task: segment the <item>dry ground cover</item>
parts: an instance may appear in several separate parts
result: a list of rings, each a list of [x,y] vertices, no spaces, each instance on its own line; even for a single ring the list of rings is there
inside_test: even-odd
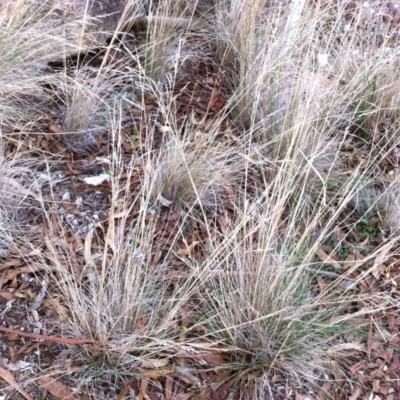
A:
[[[135,399],[139,400],[234,399],[314,399],[400,399],[400,274],[400,51],[399,42],[400,4],[394,1],[363,1],[169,0],[129,2],[116,29],[104,45],[86,52],[72,38],[83,21],[61,23],[62,4],[29,0],[1,1],[0,16],[0,399]]]

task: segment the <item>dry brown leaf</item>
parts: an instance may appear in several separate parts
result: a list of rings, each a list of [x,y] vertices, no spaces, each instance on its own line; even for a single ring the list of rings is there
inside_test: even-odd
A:
[[[4,271],[6,272],[0,273],[0,289],[2,289],[6,281],[6,279],[5,278],[8,271]]]
[[[354,252],[351,252],[345,259],[344,261],[347,263],[348,261],[348,263],[353,262],[356,260],[356,256]]]
[[[49,129],[50,131],[54,133],[58,133],[62,132],[61,126],[59,125],[54,124],[50,124]]]
[[[394,368],[400,370],[400,359],[399,355],[395,353],[393,358],[392,365]]]
[[[343,377],[342,377],[340,372],[336,365],[333,364],[331,367],[331,371],[333,375],[336,382],[336,384],[338,387],[342,387],[344,383]]]
[[[23,345],[18,351],[17,353],[12,356],[11,361],[14,365],[15,364],[21,359],[21,357],[27,354],[38,347],[44,343],[40,342],[31,342],[29,341]]]
[[[186,384],[193,385],[200,385],[202,381],[201,380],[200,378],[191,374],[184,369],[179,367],[175,370],[180,374],[176,376]]]
[[[353,393],[352,394],[349,398],[349,400],[357,400],[362,393],[362,391],[361,386],[357,384],[354,389]]]
[[[73,394],[72,390],[62,382],[53,377],[47,376],[43,376],[39,378],[40,384],[52,395],[58,399],[69,400],[78,400]]]
[[[190,253],[196,245],[200,243],[200,241],[194,241],[189,245],[187,245],[183,248],[179,249],[176,253],[178,255],[186,255],[190,254]]]
[[[10,267],[17,267],[21,266],[24,262],[23,260],[17,258],[13,258],[1,264],[0,265],[0,271],[1,271]]]
[[[322,249],[318,249],[316,253],[320,260],[326,263],[331,265],[337,269],[342,269],[342,267],[340,263],[335,260],[330,256]]]
[[[173,369],[156,369],[158,370],[143,371],[142,374],[144,376],[147,378],[153,379],[168,375],[169,375],[175,372],[175,370]]]
[[[382,264],[387,260],[387,256],[388,252],[392,249],[393,245],[392,243],[388,243],[380,249],[379,253],[376,258],[375,257],[374,263],[370,271],[374,277],[378,280],[382,274],[383,272],[383,266]]]
[[[84,258],[87,265],[93,265],[93,258],[91,250],[92,248],[92,244],[94,233],[94,228],[87,233],[87,234],[85,238],[84,247]]]
[[[4,380],[17,391],[28,400],[34,400],[25,390],[21,388],[17,382],[15,380],[13,375],[7,370],[1,367],[0,368],[0,378]]]
[[[213,397],[219,396],[224,399],[227,398],[227,393],[230,389],[230,387],[223,386],[227,381],[233,372],[229,370],[222,370],[220,371],[216,371],[215,375],[210,379],[210,383],[214,393],[217,395]]]
[[[136,322],[138,326],[140,329],[144,329],[146,327],[144,319],[142,316],[138,316],[136,319]]]
[[[15,298],[14,294],[6,290],[0,290],[0,297],[4,298],[6,301],[10,301],[14,299]]]
[[[115,228],[116,230],[115,223],[115,219],[114,221],[115,216],[112,209],[111,210],[111,214],[109,220],[109,227],[106,233],[105,237],[104,252],[105,250],[106,252],[109,247],[114,253],[115,254],[116,253]]]
[[[171,400],[173,395],[173,388],[174,380],[170,378],[166,378],[165,385],[165,400]]]
[[[223,395],[227,397],[227,395],[230,391],[233,385],[237,382],[238,378],[236,376],[234,377],[225,383],[220,387],[218,391]]]
[[[373,392],[378,393],[380,392],[380,380],[378,379],[374,379],[373,384]]]
[[[201,353],[197,354],[197,358],[206,362],[208,364],[206,365],[215,366],[221,366],[225,364],[226,364],[226,362],[222,356],[216,352],[199,352]]]
[[[386,395],[384,396],[388,395],[391,388],[392,384],[388,382],[382,382],[380,385],[380,390],[381,394]]]
[[[137,395],[135,400],[141,400],[144,398],[147,400],[148,396],[147,396],[146,392],[148,385],[149,382],[148,379],[143,378],[141,382],[138,395]]]
[[[165,359],[147,359],[142,361],[140,365],[142,368],[151,369],[161,368],[164,367],[170,363],[169,359],[167,358],[163,358]]]
[[[179,400],[187,400],[194,396],[196,396],[196,393],[190,392],[183,394],[177,396],[176,399]]]
[[[37,200],[37,201],[41,201],[41,199],[39,195],[38,195],[34,192],[22,186],[19,182],[12,178],[6,177],[1,178],[4,180],[8,190],[12,190],[14,192],[21,194],[25,196],[30,196]]]
[[[31,251],[26,253],[26,257],[31,257],[39,255],[42,252],[41,249],[35,249]]]
[[[68,316],[68,308],[61,304],[58,298],[53,298],[49,299],[44,299],[42,303],[43,307],[47,308],[55,313],[63,319],[67,314]]]
[[[16,279],[17,276],[21,274],[26,274],[39,271],[48,270],[57,270],[57,267],[53,267],[48,265],[36,263],[30,263],[30,265],[28,266],[21,267],[14,270],[10,270],[6,272],[8,273],[2,278],[4,278],[3,282],[5,282]]]
[[[136,376],[133,376],[123,388],[118,395],[116,399],[117,400],[122,400],[125,396],[125,395],[135,382],[137,383],[137,379]]]
[[[317,399],[319,400],[323,400],[327,397],[325,396],[331,388],[332,386],[331,382],[324,382],[324,383],[321,388],[317,395]]]
[[[10,288],[15,289],[18,287],[17,275],[14,275],[12,281],[9,285]]]
[[[180,211],[178,211],[173,213],[171,212],[169,213],[166,218],[166,221],[170,222],[174,221],[180,217],[182,216],[182,212]]]
[[[155,265],[159,263],[162,257],[163,253],[163,252],[161,248],[157,248],[154,256],[151,261],[151,265]]]
[[[233,190],[232,186],[226,186],[225,189],[226,190],[229,197],[233,205],[234,203],[235,205],[236,198],[234,190]]]
[[[356,375],[359,370],[363,368],[363,367],[367,365],[367,361],[365,360],[361,360],[350,368],[350,372],[354,375]]]
[[[18,341],[20,338],[18,334],[14,333],[8,333],[7,336],[9,341],[13,342],[14,341]]]

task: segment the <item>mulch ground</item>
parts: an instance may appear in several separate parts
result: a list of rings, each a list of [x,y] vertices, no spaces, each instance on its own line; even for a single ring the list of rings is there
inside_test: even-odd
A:
[[[46,282],[48,292],[55,290],[56,270],[53,259],[43,260],[47,233],[51,232],[60,250],[60,260],[71,266],[71,273],[85,280],[85,241],[89,232],[95,232],[97,245],[100,250],[105,246],[104,232],[108,229],[112,195],[109,179],[95,186],[86,182],[88,178],[110,172],[109,155],[118,140],[122,145],[120,149],[122,162],[111,173],[119,177],[121,199],[130,199],[119,212],[128,212],[125,216],[127,225],[135,224],[139,216],[140,205],[136,195],[141,190],[143,170],[139,163],[134,171],[128,168],[132,155],[148,151],[149,135],[154,152],[160,149],[171,130],[160,106],[173,96],[173,111],[177,125],[175,129],[183,135],[188,124],[197,125],[204,135],[210,134],[216,142],[234,146],[240,140],[242,127],[235,123],[232,115],[224,112],[232,89],[232,82],[215,62],[210,62],[215,51],[209,41],[205,41],[193,34],[192,38],[203,57],[183,65],[172,85],[166,81],[159,94],[124,92],[132,101],[123,111],[120,137],[116,139],[109,130],[99,134],[94,139],[82,142],[81,137],[62,135],[63,93],[53,86],[44,89],[54,91],[54,103],[47,113],[47,120],[42,120],[26,135],[17,126],[5,131],[5,154],[22,154],[37,161],[35,173],[41,180],[42,205],[34,190],[25,192],[27,197],[19,213],[20,220],[25,224],[30,246],[23,240],[15,249],[11,246],[6,257],[0,258],[0,326],[13,330],[33,333],[36,337],[25,337],[14,332],[0,332],[0,392],[8,399],[109,399],[205,399],[220,400],[240,398],[257,398],[248,382],[258,376],[246,377],[238,384],[236,372],[223,367],[231,362],[229,354],[216,347],[197,355],[197,359],[186,355],[172,358],[174,369],[164,366],[157,374],[152,367],[140,379],[135,377],[112,384],[105,382],[88,391],[74,392],[72,379],[61,370],[56,381],[46,378],[46,372],[63,357],[66,346],[79,344],[66,343],[58,310],[66,305],[44,295],[36,308],[35,300],[43,291],[42,281]],[[399,247],[393,246],[387,250],[393,254],[388,262],[371,261],[364,270],[371,270],[360,279],[360,271],[354,272],[352,278],[360,280],[355,290],[371,294],[371,302],[380,294],[385,294],[386,302],[379,313],[367,316],[370,326],[365,343],[368,351],[348,368],[355,383],[352,388],[335,369],[331,382],[321,382],[321,387],[335,399],[370,399],[395,400],[400,398],[400,317],[399,312],[400,256]],[[155,270],[158,279],[166,279],[176,284],[189,273],[182,259],[189,257],[200,260],[205,256],[205,243],[210,232],[215,232],[215,238],[222,237],[227,226],[235,215],[235,196],[233,188],[228,187],[219,199],[218,206],[207,212],[208,226],[201,222],[186,225],[186,230],[178,229],[185,217],[185,210],[177,210],[161,204],[152,218],[156,227],[153,251],[148,256],[148,263],[157,268],[174,245],[177,257],[164,275]],[[348,232],[338,220],[336,233],[346,235],[347,249],[340,255],[328,241],[316,256],[316,260],[332,264],[365,259],[372,250],[385,245],[387,238],[379,229],[381,221],[378,214],[366,221],[364,228]],[[276,376],[273,399],[307,399],[305,394]],[[399,167],[399,152],[394,147],[378,165],[383,176],[390,180],[391,172]],[[254,200],[264,189],[254,166],[254,174],[247,173],[246,196]],[[362,163],[365,143],[357,141],[355,134],[348,162],[349,169]],[[92,74],[101,65],[103,54],[77,69]],[[391,2],[390,24],[400,18],[395,4]],[[383,134],[379,145],[384,146],[384,128],[377,120],[371,128]],[[331,276],[321,276],[316,284],[322,287],[333,281]],[[64,254],[74,254],[73,259],[63,260]],[[216,136],[214,126],[217,119],[219,131]],[[196,366],[196,375],[186,371]],[[324,399],[322,390],[315,398]],[[181,319],[180,324],[183,328],[187,322]],[[128,228],[121,227],[123,233],[128,233]],[[121,64],[122,60],[116,57],[115,62]],[[238,185],[243,184],[239,175]]]

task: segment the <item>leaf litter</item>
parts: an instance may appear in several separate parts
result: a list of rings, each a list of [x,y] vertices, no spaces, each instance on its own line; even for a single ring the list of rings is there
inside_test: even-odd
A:
[[[229,147],[241,135],[230,114],[224,115],[232,84],[218,67],[206,58],[200,62],[186,65],[171,87],[166,83],[157,94],[132,95],[119,134],[121,165],[109,166],[109,156],[117,144],[110,132],[101,133],[90,143],[78,143],[80,139],[61,135],[63,131],[57,122],[52,121],[42,133],[39,125],[36,132],[16,140],[14,135],[9,136],[7,145],[10,152],[23,151],[33,157],[46,153],[52,162],[50,172],[42,162],[40,172],[49,178],[38,190],[28,189],[15,178],[7,177],[5,181],[15,195],[21,196],[27,205],[22,210],[22,216],[31,230],[36,249],[11,249],[11,256],[0,261],[0,296],[6,305],[1,311],[3,348],[1,355],[16,365],[22,357],[37,363],[40,369],[50,368],[65,348],[59,343],[105,345],[110,338],[67,338],[62,335],[62,319],[69,317],[68,305],[59,297],[47,298],[43,283],[44,270],[54,274],[47,289],[56,292],[57,267],[54,261],[43,256],[43,248],[54,246],[60,263],[71,267],[71,276],[84,281],[90,274],[88,264],[100,269],[95,254],[109,247],[113,252],[117,243],[124,240],[124,225],[137,222],[140,205],[134,200],[142,185],[143,165],[138,164],[133,172],[127,168],[133,152],[149,145],[147,137],[152,136],[151,149],[159,151],[171,129],[184,133],[190,115],[201,133],[213,135],[213,121],[218,120],[218,133]],[[370,296],[371,302],[377,298],[374,294],[387,293],[387,301],[378,312],[363,317],[370,325],[365,344],[366,351],[355,353],[354,363],[348,366],[354,381],[352,388],[341,376],[341,372],[332,368],[333,379],[321,383],[321,390],[315,398],[324,399],[327,393],[336,399],[361,397],[394,400],[399,393],[398,381],[400,372],[398,293],[400,261],[396,243],[388,242],[376,226],[380,226],[380,216],[376,215],[365,222],[363,229],[349,229],[349,221],[337,220],[337,231],[345,232],[346,254],[340,254],[342,249],[329,243],[324,244],[315,251],[315,263],[333,266],[334,272],[318,276],[317,291],[333,285],[342,285]],[[136,399],[182,399],[198,398],[222,400],[246,394],[248,398],[257,398],[249,383],[258,379],[257,373],[243,373],[238,385],[238,368],[232,360],[234,349],[222,344],[197,338],[206,325],[190,319],[200,299],[193,296],[185,306],[185,314],[177,318],[176,328],[182,333],[176,342],[187,340],[199,351],[194,353],[181,349],[172,355],[146,358],[127,381],[119,380],[117,393],[109,386],[97,392],[98,398],[106,398],[108,389],[118,399],[129,398],[133,391]],[[174,209],[174,203],[161,195],[157,198],[160,205],[147,219],[154,222],[154,247],[147,253],[138,246],[137,257],[146,259],[152,270],[153,279],[177,285],[207,274],[214,279],[228,276],[232,271],[193,272],[186,260],[200,260],[206,255],[206,242],[210,239],[218,240],[230,224],[235,212],[236,192],[229,185],[220,195],[215,209],[205,210],[208,226],[199,220],[180,229],[185,211]],[[39,375],[34,397],[23,389],[9,370],[1,366],[0,378],[25,399],[39,398],[46,390],[56,399],[89,398],[83,387],[81,394],[71,389],[71,381],[66,377],[65,383],[55,375]],[[274,377],[274,398],[307,399],[277,373]],[[390,181],[390,171],[398,168],[399,154],[392,147],[377,163],[381,176]],[[353,137],[351,145],[353,149],[346,161],[349,170],[364,163],[364,144]],[[257,175],[249,174],[246,190],[250,199],[257,196],[262,185]],[[163,111],[164,103],[172,97],[174,101],[170,104],[177,126],[171,127]],[[112,194],[115,184],[121,193],[127,190],[131,198],[121,206]],[[372,120],[370,128],[376,132],[377,147],[386,145],[377,121]],[[163,270],[164,258],[172,253],[174,258],[168,271]],[[43,361],[32,355],[38,349],[49,360]],[[204,43],[203,54],[214,54],[209,43]],[[354,261],[368,266],[361,271],[352,267]],[[104,234],[113,223],[116,227],[111,238]],[[145,328],[144,316],[138,316],[137,326]],[[99,61],[92,60],[90,67],[98,68]],[[43,341],[22,341],[24,336]],[[44,232],[53,232],[51,243]],[[44,311],[35,317],[33,311]],[[348,343],[349,350],[358,347]],[[55,348],[48,342],[58,342]],[[373,250],[384,248],[375,255]],[[21,373],[18,382],[26,377]]]

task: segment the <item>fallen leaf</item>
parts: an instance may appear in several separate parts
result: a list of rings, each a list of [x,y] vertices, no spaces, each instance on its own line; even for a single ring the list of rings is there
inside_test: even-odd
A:
[[[49,129],[51,132],[56,133],[60,133],[62,130],[60,125],[52,124],[50,124]]]
[[[118,395],[116,399],[117,400],[123,400],[123,399],[128,391],[129,391],[129,389],[135,386],[137,386],[137,379],[134,375],[123,388]]]
[[[5,369],[0,367],[0,378],[4,380],[17,391],[28,400],[34,400],[25,390],[21,388],[15,380],[13,376],[10,372]]]
[[[15,193],[18,193],[26,196],[30,196],[34,198],[38,201],[41,201],[41,199],[39,195],[38,195],[34,192],[24,187],[16,180],[12,178],[4,177],[2,177],[3,181],[5,181],[4,184],[9,184],[6,186],[8,191],[9,190]]]
[[[160,194],[159,193],[157,200],[158,198],[158,200],[161,204],[162,206],[169,207],[172,205],[173,201],[171,201],[165,198]]]
[[[374,379],[373,384],[373,392],[378,393],[380,392],[380,380],[378,379]]]
[[[175,372],[175,370],[173,369],[159,369],[161,370],[156,369],[158,370],[143,371],[142,374],[143,375],[147,378],[153,379],[169,375]]]
[[[24,262],[20,259],[14,258],[13,259],[9,259],[7,262],[0,264],[0,271],[7,269],[10,267],[17,267],[21,266]]]
[[[380,388],[380,393],[386,396],[387,395],[388,395],[390,390],[392,386],[392,384],[388,382],[383,382],[385,383],[381,383]]]
[[[361,389],[360,385],[356,384],[354,390],[352,394],[349,398],[349,400],[357,400],[362,393],[362,389]]]
[[[323,400],[327,397],[325,396],[331,388],[332,387],[332,383],[330,382],[324,382],[324,383],[321,388],[317,395],[317,399],[319,400]]]
[[[92,244],[94,233],[94,229],[91,229],[87,234],[85,238],[84,249],[84,257],[86,265],[94,265],[93,257],[91,251],[92,253]]]
[[[25,370],[31,367],[31,363],[20,360],[15,362],[10,362],[4,365],[10,371],[15,372],[13,371],[18,371]]]
[[[0,290],[0,297],[4,298],[6,301],[10,301],[14,299],[14,294],[6,290]]]
[[[160,368],[164,367],[170,363],[169,359],[167,358],[163,358],[165,359],[147,359],[142,361],[141,363],[141,367],[144,368]]]
[[[318,249],[316,253],[320,260],[326,263],[331,265],[337,269],[342,269],[341,264],[328,255],[323,249]]]
[[[41,284],[42,286],[42,288],[37,295],[32,303],[31,308],[31,310],[36,310],[41,306],[42,302],[45,297],[47,289],[49,282],[48,280],[43,280]]]
[[[83,179],[85,183],[91,185],[96,186],[104,183],[110,180],[110,175],[106,174],[101,174],[97,176],[87,177]]]
[[[12,356],[11,361],[14,364],[18,362],[21,358],[22,356],[27,354],[32,351],[44,343],[40,342],[32,342],[28,341],[19,349],[17,353]]]
[[[196,394],[192,392],[190,392],[180,395],[179,395],[175,398],[178,400],[187,400],[196,395]]]
[[[207,352],[198,352],[200,353],[195,356],[201,360],[207,364],[205,365],[214,366],[221,366],[226,364],[226,362],[222,356],[216,352],[211,352],[205,351]]]
[[[169,378],[166,378],[165,385],[165,392],[164,390],[165,396],[165,400],[171,400],[173,395],[173,392],[174,380]]]
[[[147,396],[146,392],[148,385],[149,382],[148,379],[142,379],[141,384],[139,390],[139,392],[135,399],[136,400],[141,400],[144,398],[147,400],[148,396]]]
[[[21,267],[14,270],[7,271],[7,272],[3,278],[3,282],[5,282],[16,279],[17,276],[22,274],[26,274],[39,271],[46,270],[56,270],[59,268],[55,266],[44,265],[46,264],[33,263],[29,263],[31,264],[28,266]]]
[[[47,376],[43,376],[39,378],[40,384],[52,395],[58,399],[69,400],[77,400],[70,388],[60,381],[53,377]]]
[[[379,280],[379,279],[382,274],[384,269],[382,264],[387,260],[389,251],[392,249],[392,243],[390,242],[381,248],[377,256],[374,261],[374,263],[370,270],[370,271],[375,278],[375,279]]]
[[[180,249],[175,253],[178,255],[186,255],[190,254],[190,253],[196,245],[200,243],[200,241],[193,241],[190,245],[186,245],[186,246]]]

